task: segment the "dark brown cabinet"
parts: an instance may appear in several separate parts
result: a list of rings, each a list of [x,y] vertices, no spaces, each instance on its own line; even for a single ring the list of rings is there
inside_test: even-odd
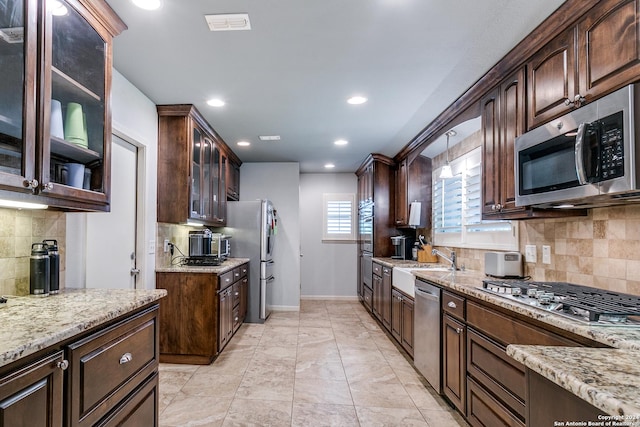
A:
[[[483,151],[483,207],[482,214],[484,219],[511,218],[525,211],[524,207],[519,208],[515,207],[515,195],[514,156],[515,138],[523,133],[525,114],[524,89],[524,70],[519,71],[507,79],[494,90],[481,100]]]
[[[175,223],[185,223],[190,219],[204,224],[217,227],[226,225],[227,181],[228,167],[230,156],[236,158],[220,137],[210,126],[194,106],[189,104],[156,106],[159,116],[158,147],[158,222]]]
[[[228,166],[227,188],[226,192],[227,200],[234,201],[238,201],[240,197],[240,166],[241,164],[238,159],[238,163],[231,161]]]
[[[442,298],[442,383],[443,393],[462,414],[466,414],[466,350],[465,299],[446,291],[442,291]]]
[[[382,320],[383,325],[387,330],[391,330],[391,308],[392,302],[391,298],[392,294],[392,280],[391,273],[392,269],[388,267],[382,267],[382,289],[381,300],[382,308],[381,306]]]
[[[63,421],[63,379],[64,373],[61,367],[64,362],[62,350],[52,354],[0,378],[0,425],[7,426],[52,427],[61,426]]]
[[[413,331],[414,309],[414,299],[398,290],[392,288],[391,305],[391,331],[392,335],[411,357],[413,357]]]
[[[112,39],[127,27],[104,1],[98,0],[61,1],[57,11],[51,1],[43,6],[34,1],[10,0],[0,19],[9,28],[24,35],[9,43],[3,42],[0,52],[3,64],[3,82],[0,93],[4,101],[0,110],[0,194],[4,198],[43,203],[60,208],[108,211],[110,200],[110,160],[111,126],[110,97],[112,65]]]
[[[637,0],[607,0],[598,2],[577,24],[569,28],[546,45],[530,58],[527,64],[528,79],[528,128],[536,127],[572,109],[637,80],[640,70],[640,50],[637,45],[640,38],[639,6]]]
[[[382,266],[374,262],[373,265],[372,283],[373,287],[372,291],[373,291],[372,313],[381,323],[384,309],[384,290],[382,274]]]
[[[419,224],[411,224],[423,228],[429,228],[431,224],[431,178],[432,172],[431,163],[431,159],[422,156],[418,156],[414,159],[407,158],[398,163],[395,175],[395,218],[394,225],[397,227],[409,227],[410,204],[416,201],[421,203],[421,211]]]

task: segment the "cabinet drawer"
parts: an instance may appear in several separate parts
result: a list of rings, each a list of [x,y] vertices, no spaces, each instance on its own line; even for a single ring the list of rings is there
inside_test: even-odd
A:
[[[504,348],[477,333],[471,328],[467,329],[467,373],[488,390],[506,406],[517,414],[522,420],[525,416],[526,382],[524,366],[507,355]]]
[[[468,377],[467,382],[468,399],[467,400],[467,413],[468,421],[471,426],[512,427],[524,427],[525,425],[522,421],[517,418],[474,381]]]
[[[233,310],[232,318],[233,324],[233,330],[234,332],[240,327],[242,322],[240,318],[240,313],[239,306],[236,306]]]
[[[578,343],[550,332],[543,330],[519,320],[490,309],[471,302],[467,304],[467,323],[496,340],[504,346],[511,344],[538,345],[544,345],[553,346],[557,345],[570,346],[576,346]]]
[[[242,282],[233,283],[232,292],[233,307],[234,307],[238,306],[240,302],[240,298],[241,288]]]
[[[371,289],[366,286],[364,286],[363,293],[363,301],[365,306],[370,310],[372,309],[372,305],[373,293]]]
[[[234,279],[234,270],[231,270],[227,272],[220,275],[219,274],[218,290],[222,290],[226,288],[232,284],[235,280]]]
[[[159,425],[157,416],[158,412],[158,393],[159,375],[156,373],[149,378],[133,393],[106,417],[98,423],[95,427],[135,426],[144,426],[155,427]]]
[[[246,277],[248,275],[249,265],[247,264],[245,264],[239,267],[238,268],[240,272],[240,278]]]
[[[380,276],[384,275],[383,274],[383,268],[380,264],[374,263],[373,262],[372,267],[373,274]]]
[[[131,317],[69,346],[70,376],[71,381],[69,395],[69,400],[71,407],[71,426],[92,425],[104,416],[112,408],[132,391],[139,382],[139,378],[146,378],[157,370],[158,362],[158,349],[157,306]]]
[[[237,268],[233,269],[233,282],[235,282],[239,280],[242,276],[241,267],[235,267]]]
[[[443,290],[442,297],[442,310],[447,313],[461,320],[465,320],[465,298],[456,295]]]

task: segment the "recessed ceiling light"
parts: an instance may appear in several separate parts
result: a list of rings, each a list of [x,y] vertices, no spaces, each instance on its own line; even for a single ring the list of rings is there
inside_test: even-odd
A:
[[[335,165],[331,163],[328,163],[324,165],[325,168],[330,169],[334,168],[335,166]]]
[[[258,138],[262,141],[278,141],[281,139],[280,135],[262,135]]]
[[[354,105],[358,105],[367,102],[367,98],[362,96],[353,96],[347,100],[348,103]]]
[[[160,8],[162,4],[161,0],[132,0],[133,4],[134,4],[140,8],[147,10],[155,10]]]
[[[343,145],[347,145],[348,143],[348,141],[343,139],[339,139],[335,141],[334,140],[334,144],[339,146]]]
[[[238,141],[237,144],[238,146],[247,147],[245,146],[250,146],[250,142],[246,141]]]
[[[215,99],[211,99],[207,101],[207,103],[209,106],[216,107],[221,107],[225,105],[225,103],[223,100],[216,98]]]

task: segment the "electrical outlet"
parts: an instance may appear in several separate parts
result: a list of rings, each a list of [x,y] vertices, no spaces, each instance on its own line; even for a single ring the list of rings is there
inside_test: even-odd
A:
[[[551,264],[551,247],[548,245],[543,245],[542,248],[542,260],[543,264]]]
[[[536,246],[534,245],[526,245],[525,248],[525,261],[531,263],[536,263],[537,261],[537,253]]]
[[[170,240],[168,239],[164,239],[164,245],[163,247],[164,253],[168,253],[170,250],[170,244],[169,246]]]
[[[149,240],[148,247],[148,253],[150,254],[154,254],[155,252],[155,247],[156,241],[154,240]]]

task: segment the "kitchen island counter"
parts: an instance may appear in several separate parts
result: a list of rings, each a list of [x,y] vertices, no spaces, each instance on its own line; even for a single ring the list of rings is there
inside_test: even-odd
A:
[[[54,345],[157,301],[168,293],[164,290],[80,289],[63,289],[59,294],[46,297],[27,296],[21,297],[8,297],[7,307],[0,308],[0,323],[3,327],[0,331],[0,368],[22,358]]]

